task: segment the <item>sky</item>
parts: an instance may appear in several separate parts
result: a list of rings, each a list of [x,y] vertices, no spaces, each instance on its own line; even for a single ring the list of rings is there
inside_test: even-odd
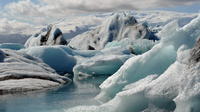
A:
[[[200,3],[194,3],[196,4],[186,5],[179,5],[172,7],[166,7],[160,8],[156,8],[157,10],[161,10],[172,11],[181,12],[185,13],[183,12],[190,13],[196,13],[200,12]]]
[[[5,32],[9,29],[14,29],[20,27],[20,29],[26,28],[27,26],[34,25],[42,25],[50,23],[59,19],[62,18],[78,15],[83,14],[88,14],[100,12],[109,12],[121,10],[161,10],[174,11],[192,13],[196,13],[200,11],[200,0],[0,0],[0,34],[3,30]],[[10,27],[14,25],[14,24],[18,24],[13,27]]]

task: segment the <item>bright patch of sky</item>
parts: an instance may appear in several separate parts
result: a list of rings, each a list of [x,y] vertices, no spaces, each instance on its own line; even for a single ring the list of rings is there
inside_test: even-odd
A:
[[[8,4],[13,2],[17,2],[21,0],[0,0],[0,6],[2,7]],[[38,0],[30,0],[33,2],[38,3]]]
[[[161,10],[172,11],[181,12],[192,13],[196,13],[200,12],[200,3],[196,3],[196,4],[189,5],[177,6],[172,7],[158,8],[155,10]]]

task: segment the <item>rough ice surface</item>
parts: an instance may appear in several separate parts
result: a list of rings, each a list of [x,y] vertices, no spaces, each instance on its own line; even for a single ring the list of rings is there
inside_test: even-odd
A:
[[[123,12],[125,13],[117,13],[112,16],[101,25],[97,27],[93,30],[87,32],[83,34],[77,36],[72,39],[69,44],[72,47],[76,49],[82,49],[87,50],[85,49],[92,50],[98,50],[104,48],[107,43],[115,40],[118,41],[125,38],[129,38],[133,40],[140,39],[138,38],[142,39],[157,40],[159,39],[149,30],[147,25],[145,24],[138,23],[136,19],[131,14],[127,13]]]
[[[17,92],[25,92],[29,91],[42,90],[46,89],[60,86],[60,84],[56,82],[48,80],[39,79],[33,78],[25,78],[23,79],[19,79],[21,80],[16,79],[8,80],[0,81],[0,84],[1,88],[0,86],[1,93],[0,91],[1,96],[3,94],[9,94],[13,93],[13,94]]]
[[[160,74],[164,72],[168,67],[171,64],[175,61],[176,53],[173,46],[167,46],[163,48],[161,46],[157,45],[156,45],[152,50],[141,55],[136,56],[131,58],[124,63],[124,64],[118,71],[103,82],[100,87],[102,91],[100,95],[98,97],[102,100],[104,101],[108,100],[116,95],[124,86],[128,84],[136,81],[140,79],[145,77],[150,74]]]
[[[50,25],[46,28],[43,28],[40,32],[34,35],[33,35],[26,41],[25,46],[25,47],[29,48],[28,47],[38,46],[49,45],[66,45],[67,43],[68,42],[64,39],[63,34],[60,29],[54,26]]]
[[[22,44],[14,43],[2,43],[1,45],[0,43],[0,48],[3,49],[8,49],[15,50],[19,50],[25,48]]]
[[[17,92],[29,91],[47,88],[50,88],[54,86],[58,86],[71,81],[67,78],[59,75],[51,68],[38,59],[26,54],[20,53],[16,51],[5,49],[7,50],[0,50],[0,94],[12,93]]]
[[[28,54],[35,57],[40,58],[44,62],[54,69],[57,70],[55,71],[61,74],[68,73],[72,73],[72,70],[74,66],[76,63],[76,59],[70,55],[66,51],[61,48],[59,47],[61,46],[39,46],[35,47],[32,47],[19,51],[27,54]]]
[[[114,106],[112,112],[129,112],[152,111],[150,112],[156,111],[158,112],[163,111],[168,112],[172,111],[181,112],[197,112],[200,110],[199,106],[196,106],[200,103],[199,100],[199,87],[200,89],[199,82],[199,73],[198,66],[199,68],[199,63],[191,63],[189,62],[190,54],[190,50],[184,50],[184,48],[181,48],[178,52],[177,61],[171,65],[170,66],[164,73],[160,75],[160,77],[150,75],[145,78],[138,81],[134,83],[128,85],[123,88],[123,91],[118,93],[115,97],[115,98],[110,101],[106,104],[104,104],[104,106],[113,105],[114,102],[120,102],[115,105]]]
[[[176,54],[177,50],[181,45],[185,45],[190,48],[194,45],[196,39],[200,34],[199,30],[200,22],[200,16],[192,21],[187,25],[181,28],[178,28],[178,25],[174,23],[167,26],[163,30],[163,32],[166,31],[162,36],[162,39],[160,43],[156,45],[149,51],[141,55],[136,56],[132,58],[125,62],[125,64],[114,74],[105,81],[100,86],[102,90],[101,94],[98,96],[100,99],[106,100],[113,97],[120,91],[121,91],[124,86],[147,76],[147,75],[154,74],[162,74],[176,59]],[[174,31],[169,30],[168,34],[170,34],[171,35],[166,35],[167,29],[172,29],[173,24],[175,28],[176,27]],[[100,97],[105,97],[105,99],[104,98]]]
[[[199,66],[200,68],[199,56],[200,40],[194,47],[194,44],[197,38],[200,37],[200,16],[193,20],[185,26],[179,28],[175,21],[164,28],[165,29],[158,35],[162,35],[161,41],[156,45],[149,51],[141,55],[136,56],[129,59],[116,73],[111,76],[100,86],[102,88],[100,95],[96,98],[103,102],[107,102],[99,106],[82,106],[73,108],[65,111],[68,112],[133,112],[169,112],[173,111],[178,112],[199,112],[200,110],[199,106],[200,102],[200,85]],[[174,31],[170,29],[174,29]]]

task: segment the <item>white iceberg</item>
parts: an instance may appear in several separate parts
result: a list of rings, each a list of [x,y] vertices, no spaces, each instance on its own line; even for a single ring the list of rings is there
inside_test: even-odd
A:
[[[99,96],[98,95],[98,99],[101,99],[102,101],[106,101],[114,97],[117,93],[121,91],[123,87],[127,85],[145,77],[152,74],[157,74],[159,75],[163,73],[176,59],[176,53],[178,48],[182,45],[184,45],[190,48],[195,44],[196,39],[200,34],[199,30],[200,30],[200,17],[196,18],[187,25],[181,28],[178,28],[178,25],[174,22],[167,26],[163,29],[163,33],[161,33],[162,37],[161,42],[153,47],[151,50],[141,55],[136,56],[126,61],[124,65],[114,74],[111,76],[101,84],[100,89],[101,87],[101,92]],[[167,30],[169,29],[175,29],[173,30]]]
[[[194,42],[200,35],[200,16],[190,23],[182,28],[177,28],[173,34],[168,37],[162,39],[160,43],[155,46],[149,51],[139,56],[136,56],[128,60],[114,75],[110,77],[101,85],[102,91],[100,95],[103,95],[104,97],[100,96],[101,101],[109,101],[106,103],[104,103],[98,106],[81,106],[73,108],[66,110],[66,112],[169,112],[173,111],[178,112],[199,112],[200,110],[199,106],[200,102],[199,97],[200,99],[200,73],[199,69],[200,65],[199,59],[200,59],[199,53],[200,45],[199,39],[193,49]],[[157,60],[152,59],[148,60],[150,56],[152,58],[155,56]],[[159,71],[160,67],[161,67],[167,68]],[[172,62],[171,63],[167,63],[166,59],[167,60]],[[168,57],[170,53],[170,55],[174,57]],[[157,58],[155,54],[159,55]],[[162,48],[162,52],[160,51]],[[150,60],[154,60],[153,62]],[[106,98],[108,99],[101,99]]]
[[[74,77],[75,80],[80,79],[78,80],[92,76],[110,75],[111,75],[117,71],[124,63],[125,61],[131,57],[131,55],[111,55],[107,54],[109,55],[98,55],[88,59],[85,61],[81,62],[81,63],[76,65],[73,69]]]
[[[199,75],[199,69],[200,63],[198,62],[194,63],[191,59],[191,51],[189,50],[183,50],[186,48],[182,47],[178,52],[177,61],[170,66],[165,72],[158,77],[158,75],[150,75],[145,78],[138,81],[134,83],[132,83],[124,87],[122,91],[118,93],[117,94],[112,100],[107,103],[103,104],[97,108],[97,112],[98,110],[102,110],[105,108],[111,112],[144,112],[148,111],[153,112],[162,112],[160,111],[169,112],[173,111],[178,112],[196,112],[200,111],[200,109],[198,105],[200,104],[199,97],[200,93],[199,88],[200,90],[199,82],[200,84]]]

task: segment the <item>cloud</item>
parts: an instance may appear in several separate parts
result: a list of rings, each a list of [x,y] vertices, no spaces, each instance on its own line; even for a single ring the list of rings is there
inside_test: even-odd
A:
[[[168,7],[179,5],[188,5],[200,2],[199,0],[41,0],[37,2],[37,3],[30,0],[21,0],[19,1],[10,3],[5,6],[1,15],[3,18],[7,18],[10,20],[1,19],[0,22],[0,33],[5,32],[6,32],[11,29],[10,33],[11,32],[16,32],[15,29],[18,29],[20,32],[20,29],[26,28],[30,27],[31,24],[36,26],[39,25],[45,25],[51,23],[60,19],[61,18],[67,18],[77,14],[85,14],[99,12],[117,11],[120,10],[136,10],[153,8]],[[16,20],[14,21],[9,21],[11,20]]]
[[[42,6],[38,4],[36,4],[29,0],[21,0],[23,1],[13,2],[9,4],[4,7],[3,16],[10,19],[13,19],[26,22],[30,22],[36,24],[40,24],[45,23],[46,19],[47,19],[45,13],[42,9]]]
[[[30,32],[36,31],[35,27],[33,25],[21,22],[20,22],[13,20],[9,20],[5,18],[0,18],[0,34],[30,34]]]
[[[88,15],[90,16],[81,16],[75,17],[68,19],[66,19],[58,21],[55,23],[53,23],[57,25],[56,26],[60,28],[63,32],[68,33],[68,32],[76,30],[77,27],[81,28],[82,27],[90,27],[95,26],[100,24],[105,20],[106,16],[104,17],[99,17],[92,15]]]
[[[33,3],[29,0],[23,0],[25,1],[14,2],[7,5],[5,7],[9,13],[15,15],[16,13],[16,15],[18,14],[20,16],[26,15],[27,16],[38,16],[42,14],[43,13],[39,10],[37,9],[40,9],[40,6]]]
[[[22,20],[26,19],[27,20],[31,20],[32,23],[39,24],[44,23],[48,21],[58,19],[64,17],[70,16],[76,14],[80,14],[94,12],[103,12],[120,10],[133,9],[131,10],[144,9],[153,8],[173,6],[176,5],[186,5],[194,3],[199,2],[199,0],[41,0],[38,4],[34,3],[30,0],[22,0],[20,1],[11,3],[5,6],[5,12],[7,15],[7,17],[17,18]]]
[[[25,22],[21,22],[16,20],[10,20],[6,18],[0,18],[0,35],[3,34],[24,34],[29,35],[34,34],[41,30],[43,28],[47,26],[45,25],[40,25],[30,24]],[[68,18],[61,19],[51,23],[52,24],[56,25],[58,27],[65,33],[76,30],[76,27],[83,27],[96,25],[101,24],[101,22],[106,18],[104,17],[98,17],[93,15],[89,15],[87,16],[80,16],[76,17],[76,16]]]
[[[106,11],[120,10],[129,9],[142,9],[164,7],[168,7],[178,5],[186,5],[191,4],[196,2],[200,2],[199,0],[42,0],[42,2],[50,6],[52,6],[56,9],[55,10],[60,8],[61,9],[67,9],[64,11],[76,10],[74,11],[87,12],[94,12],[99,11],[97,12]]]
[[[103,12],[120,10],[133,9],[144,9],[153,8],[168,7],[178,5],[187,5],[192,4],[198,2],[200,2],[199,0],[41,0],[38,4],[34,3],[30,0],[21,0],[23,1],[15,2],[11,3],[6,6],[5,7],[6,11],[11,15],[25,16],[30,17],[38,18],[39,17],[44,17],[48,18],[57,17],[61,17],[69,15],[84,13],[93,12]]]

